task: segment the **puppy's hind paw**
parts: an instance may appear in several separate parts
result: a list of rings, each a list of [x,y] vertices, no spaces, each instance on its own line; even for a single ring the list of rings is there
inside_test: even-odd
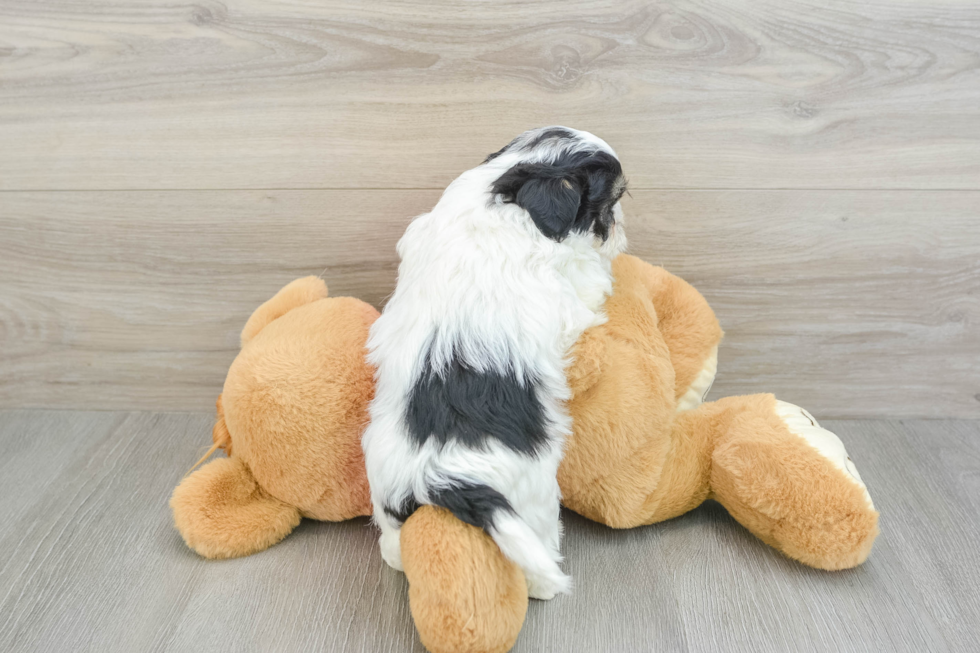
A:
[[[528,597],[541,600],[550,600],[560,593],[570,593],[572,588],[572,581],[570,576],[562,574],[558,576],[547,576],[527,575]]]
[[[398,571],[404,571],[401,556],[400,533],[397,529],[390,531],[383,531],[379,541],[381,554],[383,559],[389,566]]]

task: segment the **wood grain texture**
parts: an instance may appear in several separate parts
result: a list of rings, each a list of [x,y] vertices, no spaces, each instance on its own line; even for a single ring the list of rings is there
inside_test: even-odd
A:
[[[738,0],[492,2],[321,2],[313,0],[153,1],[3,0],[0,11],[0,189],[323,188],[439,188],[526,128],[557,122],[595,131],[617,147],[636,188],[980,188],[980,8],[974,0],[853,2],[816,0],[749,2]]]
[[[323,530],[320,524],[306,523],[273,554],[228,563],[207,564],[184,545],[173,526],[167,501],[210,424],[208,415],[65,413],[4,413],[0,419],[0,460],[17,474],[2,476],[1,511],[14,517],[0,523],[0,540],[5,556],[0,571],[0,649],[7,651],[378,651],[384,653],[409,650],[415,637],[406,599],[407,584],[402,576],[382,570],[374,533],[363,518]]]
[[[238,333],[251,311],[291,279],[308,274],[323,274],[333,295],[353,295],[379,306],[394,286],[396,268],[394,245],[411,216],[426,210],[438,199],[437,191],[33,192],[0,194],[6,212],[0,216],[0,405],[118,409],[210,409],[237,349]],[[707,296],[727,333],[713,397],[769,390],[824,417],[980,416],[980,193],[900,191],[634,191],[626,206],[632,252],[689,280]]]
[[[172,525],[166,502],[174,485],[210,437],[211,416],[190,414],[0,411],[0,637],[0,649],[24,653],[56,651],[240,652],[251,651],[423,652],[410,620],[404,576],[386,567],[377,552],[376,534],[365,519],[337,524],[306,521],[280,545],[249,558],[218,562],[202,560],[185,547]],[[617,532],[566,512],[565,565],[576,580],[576,593],[550,602],[532,601],[515,653],[656,651],[701,652],[972,652],[980,633],[980,561],[975,544],[980,535],[980,421],[840,421],[824,423],[843,438],[880,510],[882,532],[866,565],[836,574],[810,569],[784,558],[755,539],[714,503],[665,524]]]

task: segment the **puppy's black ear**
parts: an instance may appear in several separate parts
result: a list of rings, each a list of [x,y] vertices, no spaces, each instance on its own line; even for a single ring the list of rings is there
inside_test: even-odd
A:
[[[549,238],[560,241],[567,236],[575,221],[581,201],[581,189],[575,181],[567,178],[532,178],[522,185],[515,198],[515,204],[528,211],[535,224],[542,233]]]
[[[563,240],[574,225],[581,203],[583,190],[580,182],[573,177],[558,174],[554,166],[527,164],[513,167],[496,180],[493,186],[493,192],[501,195],[506,202],[511,202],[527,210],[538,229],[547,237],[557,241]]]

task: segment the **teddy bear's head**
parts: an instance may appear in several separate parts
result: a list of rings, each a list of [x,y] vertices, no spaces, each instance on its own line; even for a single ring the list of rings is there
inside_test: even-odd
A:
[[[178,529],[188,544],[206,557],[230,557],[250,554],[274,544],[291,531],[302,517],[336,521],[372,514],[371,500],[359,438],[368,420],[368,405],[374,393],[373,370],[365,360],[364,349],[370,327],[379,314],[372,306],[350,297],[328,298],[323,281],[311,277],[293,282],[253,314],[242,335],[242,348],[230,368],[217,404],[218,418],[213,431],[214,443],[224,449],[228,457],[211,462],[184,479],[174,493],[171,503]]]
[[[363,351],[370,325],[378,315],[374,308],[354,298],[326,298],[295,308],[267,325],[246,343],[228,371],[222,395],[223,418],[230,438],[232,455],[241,459],[249,468],[259,485],[271,495],[298,508],[303,516],[324,520],[342,520],[371,513],[370,496],[359,437],[368,419],[367,408],[374,392],[373,369],[367,364]]]

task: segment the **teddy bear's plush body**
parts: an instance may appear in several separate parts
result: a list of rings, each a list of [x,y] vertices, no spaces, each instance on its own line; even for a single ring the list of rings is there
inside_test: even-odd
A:
[[[614,261],[615,291],[606,304],[607,322],[584,333],[576,345],[567,375],[573,394],[569,407],[574,425],[558,475],[565,507],[614,528],[628,528],[677,517],[713,497],[758,538],[800,562],[828,570],[859,565],[868,555],[877,532],[877,512],[841,442],[802,409],[762,394],[702,403],[715,374],[721,330],[708,304],[693,287],[665,271],[624,254]],[[377,311],[355,298],[328,298],[323,281],[305,277],[290,284],[252,315],[242,334],[243,349],[230,369],[220,401],[214,440],[230,454],[189,475],[176,489],[171,501],[177,527],[189,546],[208,558],[243,556],[267,548],[287,535],[303,516],[334,521],[370,514],[369,494],[359,442],[373,388],[372,371],[364,361],[364,343]],[[410,585],[410,606],[423,643],[432,651],[509,651],[521,628],[528,599],[523,575],[480,529],[461,523],[445,510],[424,506],[405,523],[401,532],[402,560]]]

